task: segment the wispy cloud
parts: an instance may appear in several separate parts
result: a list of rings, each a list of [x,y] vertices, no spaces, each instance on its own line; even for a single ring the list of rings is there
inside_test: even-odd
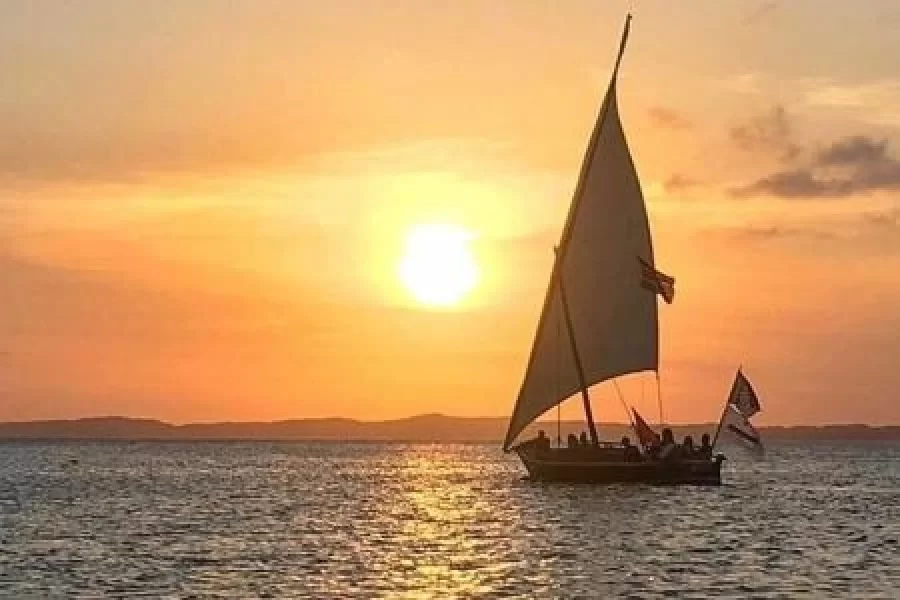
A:
[[[886,79],[855,83],[842,82],[831,79],[809,79],[804,82],[804,99],[807,104],[814,107],[840,109],[852,112],[861,121],[877,125],[900,126],[900,79]]]
[[[741,225],[730,225],[710,230],[710,233],[737,241],[802,241],[833,242],[854,250],[865,252],[862,242],[875,243],[867,249],[877,248],[896,248],[898,239],[897,233],[900,228],[900,207],[895,206],[884,209],[865,212],[851,212],[835,215],[821,216],[808,216],[800,219],[774,218],[768,222],[762,220]]]
[[[835,233],[821,229],[806,227],[769,225],[769,226],[750,225],[743,227],[736,227],[726,230],[732,237],[749,240],[793,239],[798,238],[802,238],[820,240],[834,240],[838,237]]]
[[[854,191],[851,182],[837,179],[827,179],[819,178],[808,168],[777,172],[759,179],[750,184],[735,188],[731,191],[732,195],[738,198],[765,195],[786,198],[825,198],[844,197],[849,195]]]
[[[864,223],[868,225],[880,228],[895,228],[900,227],[900,208],[895,208],[887,211],[864,213],[862,217]]]
[[[728,91],[743,95],[757,95],[762,93],[763,85],[763,78],[761,74],[752,72],[733,75],[717,81],[718,85]]]
[[[771,0],[769,1],[761,2],[747,13],[743,20],[744,25],[754,25],[772,17],[775,14],[779,7],[779,2],[775,0]]]
[[[686,129],[692,127],[693,123],[686,117],[679,112],[672,109],[660,106],[655,106],[648,109],[647,113],[652,123],[658,127],[672,129]]]
[[[781,160],[788,161],[793,159],[800,153],[800,147],[792,141],[792,127],[784,107],[780,105],[776,105],[769,110],[731,128],[729,134],[733,143],[743,150],[749,152],[757,152],[776,153]]]
[[[686,191],[701,185],[700,181],[688,175],[680,173],[674,173],[663,182],[663,188],[668,193],[677,193]]]

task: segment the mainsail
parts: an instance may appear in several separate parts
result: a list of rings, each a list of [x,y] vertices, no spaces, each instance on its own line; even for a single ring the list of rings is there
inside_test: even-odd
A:
[[[510,422],[504,445],[506,451],[525,427],[549,409],[588,386],[625,374],[658,368],[658,324],[656,295],[642,286],[642,263],[654,265],[652,245],[646,209],[639,182],[627,145],[618,112],[616,92],[616,77],[628,31],[627,21],[616,66],[584,158],[579,179],[561,238],[526,372]]]

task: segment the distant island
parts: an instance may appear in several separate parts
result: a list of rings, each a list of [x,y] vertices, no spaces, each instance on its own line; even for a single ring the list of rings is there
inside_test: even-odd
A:
[[[77,419],[0,423],[0,440],[54,440],[191,441],[196,440],[325,441],[489,442],[501,443],[509,420],[503,417],[453,417],[435,413],[394,420],[368,421],[340,418],[299,419],[269,422],[239,422],[201,423],[177,425],[151,419],[120,417],[102,417]],[[847,424],[819,426],[778,426],[760,427],[763,437],[770,440],[900,440],[900,425],[877,426]],[[672,429],[678,437],[688,434],[696,436],[715,429],[715,423],[674,425]],[[626,424],[606,424],[599,427],[602,439],[616,440],[625,435],[634,435]],[[553,438],[557,431],[556,421],[533,424],[523,435],[523,439],[535,434],[540,427]],[[563,438],[570,432],[580,433],[585,426],[581,421],[565,421],[560,424]]]

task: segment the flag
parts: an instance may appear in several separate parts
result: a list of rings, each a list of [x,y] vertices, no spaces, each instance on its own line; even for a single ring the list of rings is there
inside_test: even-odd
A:
[[[762,455],[763,447],[759,433],[750,422],[749,418],[761,410],[758,398],[750,382],[739,369],[729,395],[716,436],[717,440],[721,432],[727,432],[756,453]]]
[[[752,386],[739,369],[729,399],[729,404],[735,407],[744,417],[748,418],[757,413],[761,410],[758,398]]]
[[[659,445],[661,441],[660,437],[644,420],[633,407],[632,410],[634,417],[634,429],[640,443],[644,447],[655,445]]]
[[[754,452],[761,455],[763,451],[763,447],[760,435],[750,422],[748,418],[733,404],[729,404],[723,417],[722,426],[723,430],[729,432],[745,446]]]
[[[665,302],[669,304],[673,303],[675,292],[675,279],[657,270],[642,258],[638,257],[641,267],[642,273],[641,286],[650,291],[662,296]]]

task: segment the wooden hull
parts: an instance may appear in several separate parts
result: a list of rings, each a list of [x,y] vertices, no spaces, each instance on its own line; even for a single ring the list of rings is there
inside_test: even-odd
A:
[[[550,449],[538,450],[533,447],[520,447],[514,448],[526,467],[530,479],[536,481],[606,484],[630,483],[663,484],[721,485],[721,466],[724,456],[719,455],[712,459],[669,461],[652,461],[628,462],[621,460],[621,449],[614,453],[608,449],[586,450]]]

